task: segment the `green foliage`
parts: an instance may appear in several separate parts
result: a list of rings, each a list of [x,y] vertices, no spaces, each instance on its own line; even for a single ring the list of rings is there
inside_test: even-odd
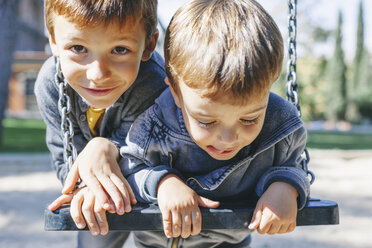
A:
[[[360,122],[366,119],[372,120],[372,91],[371,87],[372,77],[372,69],[371,56],[368,52],[364,52],[362,57],[359,70],[359,78],[358,87],[356,87],[356,92],[355,96],[354,101],[358,109],[358,112],[360,116]]]
[[[347,112],[347,116],[348,120],[356,123],[360,123],[364,119],[372,119],[372,90],[369,84],[371,83],[372,77],[371,70],[372,66],[371,62],[371,56],[364,45],[364,21],[363,4],[360,0],[358,19],[357,36],[356,50],[354,59],[351,67],[352,71],[352,78],[349,83],[349,91],[352,92],[348,99],[349,104]]]
[[[342,46],[342,25],[343,19],[342,14],[343,13],[339,12],[338,20],[338,24],[336,32],[336,39],[335,48],[334,52],[333,57],[329,64],[328,75],[328,82],[326,90],[325,88],[326,99],[325,97],[326,103],[325,116],[330,120],[338,121],[339,120],[345,120],[347,101],[346,69],[347,69],[344,59],[344,52]]]
[[[41,120],[35,120],[13,119],[8,118],[3,120],[4,130],[3,143],[0,147],[0,153],[23,153],[44,152],[48,151],[45,140],[45,123]]]
[[[355,29],[357,37],[355,56],[352,64],[345,64],[345,57],[342,45],[343,40],[342,33],[342,13],[340,12],[338,18],[338,25],[336,30],[332,31],[325,29],[322,25],[315,22],[308,22],[305,26],[305,30],[299,30],[298,33],[305,32],[308,36],[305,44],[300,44],[303,49],[297,61],[297,76],[299,87],[300,100],[303,120],[306,121],[327,119],[336,121],[341,120],[345,120],[354,123],[359,123],[372,120],[372,56],[364,45],[364,22],[363,18],[364,12],[362,0],[360,1],[359,8],[358,25]],[[314,56],[314,49],[327,45],[330,38],[334,39],[333,55],[330,59]],[[276,84],[285,84],[285,77],[282,82]],[[285,89],[278,89],[283,91],[285,95]]]
[[[346,150],[363,149],[372,149],[372,133],[367,134],[365,133],[341,132],[335,131],[309,131],[308,136],[307,147],[311,148],[326,149],[342,149]]]

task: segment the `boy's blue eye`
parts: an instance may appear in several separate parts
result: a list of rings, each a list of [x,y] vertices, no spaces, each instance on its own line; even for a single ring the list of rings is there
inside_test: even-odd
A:
[[[72,52],[76,53],[77,54],[86,53],[87,51],[85,47],[81,45],[75,45],[70,48]]]
[[[119,47],[115,47],[112,52],[115,54],[122,55],[126,54],[128,51],[129,50],[124,47],[117,46]]]

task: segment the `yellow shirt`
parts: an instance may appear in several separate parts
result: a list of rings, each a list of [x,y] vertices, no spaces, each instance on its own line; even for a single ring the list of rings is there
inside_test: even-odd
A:
[[[97,136],[98,135],[101,124],[102,119],[105,111],[105,109],[96,109],[92,107],[89,107],[86,114],[87,114],[87,119],[89,127],[90,130],[93,136]]]

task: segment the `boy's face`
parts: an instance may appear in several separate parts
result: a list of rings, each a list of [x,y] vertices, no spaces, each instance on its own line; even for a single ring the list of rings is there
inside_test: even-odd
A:
[[[99,24],[87,27],[80,27],[71,22],[63,16],[56,16],[54,24],[55,35],[54,39],[50,36],[50,43],[54,55],[60,58],[61,68],[64,76],[72,88],[86,100],[88,104],[96,108],[107,108],[117,101],[120,96],[129,88],[136,79],[139,69],[140,62],[149,59],[155,47],[157,39],[157,34],[145,45],[145,39],[146,35],[144,29],[143,24],[130,22],[124,26],[120,26],[115,21],[107,25]]]
[[[212,101],[208,98],[202,97],[202,91],[188,87],[188,86],[180,81],[178,94],[172,88],[172,93],[175,99],[177,106],[181,108],[183,115],[186,127],[191,137],[197,145],[207,152],[209,155],[218,160],[227,160],[232,158],[244,147],[252,143],[261,131],[264,121],[269,93],[265,93],[258,97],[252,98],[248,104],[242,106],[236,105],[231,105],[227,103]]]

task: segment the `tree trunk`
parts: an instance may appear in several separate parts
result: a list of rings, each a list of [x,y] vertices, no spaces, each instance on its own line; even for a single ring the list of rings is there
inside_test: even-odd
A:
[[[18,8],[19,0],[0,0],[0,21],[1,25],[0,32],[0,92],[0,145],[2,144],[3,136],[3,127],[2,123],[7,104],[9,89],[9,82],[11,75],[11,68],[13,60],[13,53],[15,48],[16,42],[17,33],[16,29],[17,23]]]

